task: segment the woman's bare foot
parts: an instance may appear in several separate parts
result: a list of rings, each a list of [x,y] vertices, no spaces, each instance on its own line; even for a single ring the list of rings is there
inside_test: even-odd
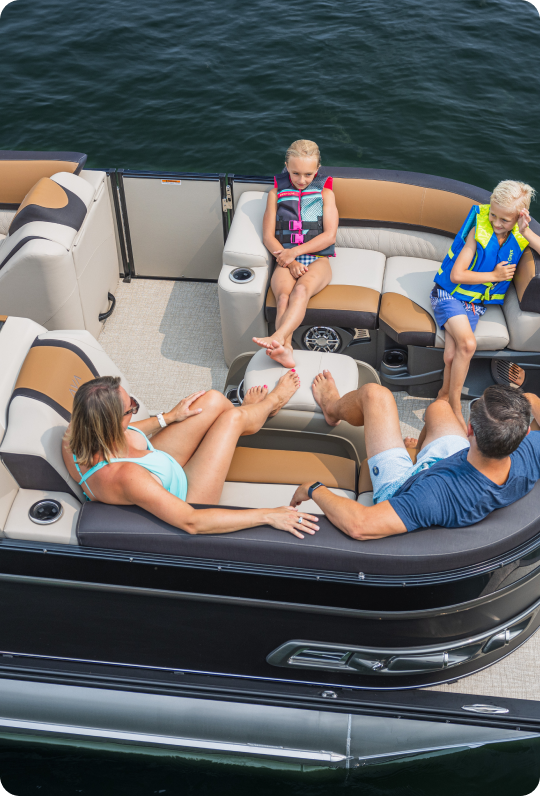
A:
[[[243,405],[249,405],[258,403],[264,399],[268,393],[268,389],[267,384],[263,386],[256,386],[249,389],[246,393],[243,400]]]
[[[290,370],[280,378],[276,386],[268,396],[277,399],[278,402],[276,408],[273,409],[269,415],[269,417],[275,416],[288,402],[300,386],[300,380],[295,370]]]
[[[312,389],[315,400],[322,409],[326,422],[331,426],[336,426],[341,422],[334,413],[335,404],[340,398],[335,382],[329,370],[325,370],[316,376],[313,382]]]
[[[417,438],[409,437],[405,437],[403,440],[404,444],[406,448],[416,448],[418,445],[418,440]]]
[[[268,347],[266,352],[269,357],[276,362],[287,368],[294,368],[295,364],[293,354],[293,350],[291,346],[281,344],[276,341],[273,341],[270,347]]]

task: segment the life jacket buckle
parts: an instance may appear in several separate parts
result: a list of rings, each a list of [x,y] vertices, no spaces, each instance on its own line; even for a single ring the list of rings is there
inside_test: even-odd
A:
[[[299,220],[290,220],[289,223],[289,231],[301,231],[302,229],[302,222]]]
[[[304,236],[301,234],[291,234],[290,238],[291,242],[292,243],[296,245],[305,243],[304,242]]]

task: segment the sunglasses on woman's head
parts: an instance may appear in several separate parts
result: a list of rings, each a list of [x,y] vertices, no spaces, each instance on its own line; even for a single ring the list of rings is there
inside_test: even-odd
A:
[[[140,406],[136,399],[132,396],[130,396],[130,408],[126,411],[124,412],[124,416],[136,414],[138,413]]]

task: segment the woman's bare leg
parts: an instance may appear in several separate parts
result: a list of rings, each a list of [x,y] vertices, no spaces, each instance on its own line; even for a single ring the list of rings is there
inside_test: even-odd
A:
[[[225,480],[240,436],[257,433],[271,413],[276,412],[289,401],[300,385],[298,375],[290,370],[279,381],[276,387],[259,402],[237,408],[233,408],[219,417],[210,429],[197,450],[184,467],[188,481],[187,501],[197,503],[215,503],[219,501]]]
[[[292,334],[303,321],[309,299],[329,284],[332,276],[332,270],[328,258],[319,258],[310,265],[308,271],[296,280],[296,283],[289,295],[287,306],[283,303],[284,308],[280,316],[276,316],[276,330],[274,335],[264,338],[254,338],[255,342],[263,347],[267,348],[268,355],[275,361],[286,367],[294,367],[294,359],[292,345]],[[281,308],[278,301],[278,310]]]
[[[230,411],[233,407],[230,401],[221,393],[214,390],[210,390],[200,397],[191,406],[192,410],[200,407],[203,411],[198,415],[194,415],[179,423],[174,423],[152,436],[152,444],[156,449],[165,451],[174,457],[182,467],[193,455],[208,431],[219,417],[225,412]]]

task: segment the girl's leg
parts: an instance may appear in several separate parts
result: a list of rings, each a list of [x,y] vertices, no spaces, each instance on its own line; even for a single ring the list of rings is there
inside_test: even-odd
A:
[[[272,343],[267,352],[270,357],[285,367],[294,367],[294,362],[292,344],[292,334],[303,321],[309,300],[312,296],[318,293],[329,284],[333,273],[327,257],[319,258],[309,266],[309,270],[298,279],[290,295],[287,308],[281,317],[279,327],[276,322],[276,332],[272,339]]]
[[[211,389],[191,405],[192,409],[202,408],[204,410],[198,415],[194,415],[179,423],[174,423],[152,436],[152,444],[156,449],[165,451],[174,457],[181,466],[185,465],[193,455],[208,431],[221,414],[232,409],[232,404],[223,394]]]
[[[468,371],[471,360],[476,350],[477,343],[467,315],[457,315],[446,321],[445,331],[450,333],[455,343],[455,352],[451,367],[449,386],[449,402],[456,416],[465,429],[467,428],[461,409],[461,393]]]
[[[280,338],[277,335],[277,330],[288,307],[290,296],[296,284],[296,280],[291,274],[288,268],[276,266],[271,279],[271,288],[276,300],[276,331],[274,335],[262,338],[253,337],[253,341],[262,347],[267,349],[271,348],[273,342],[279,343]],[[286,367],[294,367],[294,361],[289,365]]]
[[[196,451],[184,467],[188,481],[187,501],[197,503],[215,503],[219,501],[225,480],[240,436],[257,433],[271,413],[276,412],[289,401],[300,385],[299,378],[295,372],[289,370],[279,381],[274,390],[257,403],[232,409],[220,415],[208,432]]]

